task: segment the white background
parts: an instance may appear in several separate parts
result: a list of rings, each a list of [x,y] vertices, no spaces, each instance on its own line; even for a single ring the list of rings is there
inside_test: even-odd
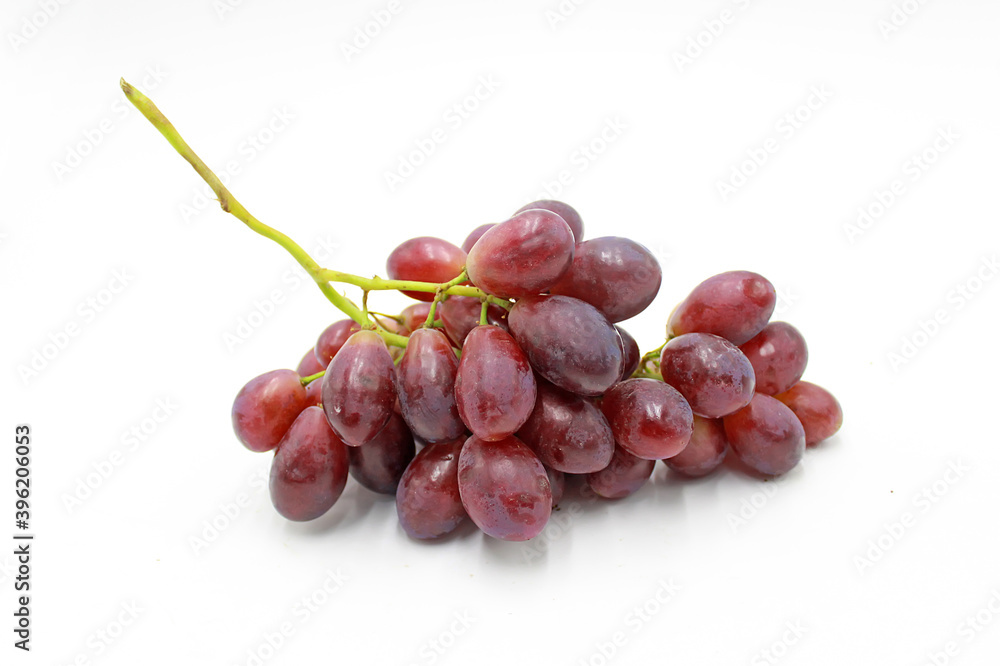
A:
[[[20,422],[33,426],[33,652],[13,649],[13,546],[0,548],[4,664],[253,664],[249,650],[267,657],[262,663],[476,664],[741,664],[987,664],[1000,654],[1000,560],[996,341],[1000,287],[996,278],[1000,5],[986,1],[908,2],[900,15],[889,0],[657,2],[595,0],[559,3],[402,0],[387,26],[349,59],[343,48],[387,2],[138,2],[83,0],[53,4],[21,0],[3,4],[0,266],[4,311],[0,535],[13,530],[13,429]],[[663,287],[652,308],[626,325],[646,351],[661,343],[667,312],[699,281],[722,270],[751,269],[770,277],[782,295],[778,315],[802,329],[812,352],[806,377],[834,391],[846,411],[844,429],[783,480],[765,483],[724,471],[699,482],[682,482],[658,466],[653,482],[627,501],[598,503],[567,497],[554,527],[535,544],[502,543],[472,532],[432,545],[410,541],[396,524],[394,502],[350,483],[335,509],[313,525],[289,525],[274,512],[262,484],[269,458],[243,450],[230,431],[230,401],[246,380],[269,369],[294,366],[325,325],[340,317],[279,248],[201,200],[198,177],[120,95],[120,75],[151,95],[200,155],[219,172],[234,161],[233,193],[259,218],[289,233],[333,268],[369,275],[383,272],[387,252],[410,235],[438,235],[459,243],[475,225],[500,220],[548,189],[582,211],[589,237],[624,234],[650,246],[664,265]],[[438,128],[447,139],[394,189],[385,178]],[[857,225],[859,207],[874,207],[897,179],[899,195],[865,228]],[[753,174],[725,198],[718,187],[741,168]],[[376,294],[378,308],[398,311],[406,299]],[[280,301],[265,318],[250,315],[276,292]],[[765,145],[773,149],[762,166],[741,165]],[[449,109],[465,101],[476,108],[458,123]],[[266,642],[285,626],[293,631],[274,652]],[[343,580],[335,593],[321,592],[330,571]],[[158,401],[171,404],[171,414],[153,427]],[[300,599],[314,594],[321,602],[303,614]],[[245,319],[259,324],[232,343]]]

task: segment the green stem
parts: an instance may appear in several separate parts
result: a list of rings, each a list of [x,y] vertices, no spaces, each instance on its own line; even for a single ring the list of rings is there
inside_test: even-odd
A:
[[[488,313],[489,301],[483,300],[481,308],[480,325],[488,325]]]
[[[305,386],[318,379],[321,379],[325,374],[325,370],[315,374],[305,377],[300,378],[300,381],[304,387]]]
[[[368,291],[393,290],[435,293],[447,282],[442,284],[429,282],[398,280],[390,280],[377,277],[369,278],[323,268],[320,273],[320,278],[332,282],[339,282],[353,285]],[[454,285],[442,290],[442,295],[467,296],[485,300],[508,310],[514,305],[509,301],[492,296],[475,287],[468,285]]]

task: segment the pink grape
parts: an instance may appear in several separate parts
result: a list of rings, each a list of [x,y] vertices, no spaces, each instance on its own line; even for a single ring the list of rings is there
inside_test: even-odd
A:
[[[575,242],[580,243],[583,239],[583,222],[581,216],[574,208],[567,204],[556,200],[538,200],[524,206],[515,213],[515,215],[530,210],[541,209],[550,211],[557,214],[565,221],[572,231]]]
[[[273,505],[282,516],[292,521],[308,521],[319,517],[328,511],[340,496],[346,484],[349,466],[347,448],[330,427],[323,412],[319,407],[312,406],[305,409],[294,422],[282,439],[271,465],[269,483],[270,494]]]
[[[291,370],[282,369],[270,371],[251,380],[239,392],[234,401],[231,414],[234,431],[241,443],[251,451],[264,452],[274,449],[291,425],[308,404],[308,397],[298,374]]]
[[[457,277],[461,272],[466,262],[466,254],[464,250],[445,240],[433,237],[417,237],[405,241],[394,249],[387,258],[386,269],[389,279],[438,283],[447,282]],[[434,294],[430,292],[403,291],[402,293],[418,300],[429,302],[433,300]]]
[[[305,354],[298,365],[296,372],[301,377],[309,377],[325,370],[325,365],[320,363],[315,354],[315,350],[311,348]]]
[[[415,446],[413,437],[400,415],[393,413],[385,427],[371,440],[359,447],[349,447],[347,452],[350,463],[350,474],[362,485],[377,493],[394,495],[401,476],[415,454]]]
[[[749,405],[723,419],[726,435],[733,452],[742,463],[763,475],[781,475],[796,467],[803,455],[806,441],[803,427],[791,409],[775,398],[762,394],[756,394]]]
[[[587,484],[598,496],[610,499],[618,499],[626,497],[636,492],[645,484],[652,474],[656,461],[639,458],[629,453],[620,446],[616,448],[610,464],[603,470],[586,475]]]
[[[446,336],[440,330],[420,328],[414,331],[410,336],[407,348],[397,369],[397,380],[398,394],[402,415],[416,436],[427,442],[436,442],[452,440],[464,434],[466,427],[459,414],[455,394],[455,385],[460,362]]]
[[[678,454],[663,461],[668,468],[685,476],[693,478],[705,476],[721,465],[725,458],[728,445],[722,420],[716,419],[708,419],[695,415],[693,419],[693,426],[691,438],[687,446]]]
[[[488,223],[479,226],[470,233],[462,244],[461,248],[467,253],[468,253],[478,240],[490,229],[496,225],[496,223]]]
[[[623,357],[622,370],[620,377],[621,380],[627,379],[638,369],[642,355],[638,344],[635,340],[626,330],[619,326],[614,325],[620,337]]]
[[[636,457],[652,460],[667,458],[677,455],[686,447],[691,437],[693,420],[691,408],[680,393],[673,387],[658,380],[643,378],[627,379],[615,385],[602,399],[602,408],[618,445]]]
[[[803,375],[808,359],[808,352],[804,338],[796,328],[784,322],[771,322],[758,334],[740,348],[753,366],[756,380],[755,391],[769,395],[775,395],[791,388]]]
[[[689,403],[694,413],[707,418],[718,418],[731,413],[747,405],[753,397],[755,384],[753,367],[740,349],[725,339],[718,336],[705,333],[689,333],[670,340],[661,351],[660,368],[664,381],[677,389]]]
[[[774,397],[791,409],[803,426],[806,438],[806,445],[811,446],[831,437],[841,428],[843,421],[843,412],[838,400],[828,391],[814,383],[800,381],[788,390]]]
[[[711,277],[699,284],[674,311],[669,320],[668,333],[677,336],[694,332],[715,334],[738,346],[750,340],[765,327],[774,309],[776,302],[776,293],[772,284],[760,275],[747,271],[730,271]]]
[[[481,311],[481,302],[477,297],[450,296],[438,305],[438,310],[445,332],[455,343],[461,346],[471,330],[480,325]],[[487,307],[487,317],[488,323],[507,329],[507,312],[501,307],[492,304]]]
[[[370,330],[364,330],[353,333],[331,362],[323,378],[322,401],[325,412],[332,427],[348,445],[359,446],[374,438],[390,420],[396,398],[394,364],[384,341],[378,334]]]
[[[320,335],[314,349],[315,356],[322,366],[321,370],[325,369],[350,336],[361,329],[360,325],[349,319],[335,322],[326,328]]]
[[[458,483],[458,466],[460,453],[465,442],[465,437],[453,441],[428,445],[418,452],[404,472],[396,490],[396,506],[400,525],[409,536],[416,539],[435,539],[453,531],[468,517],[460,497]]]

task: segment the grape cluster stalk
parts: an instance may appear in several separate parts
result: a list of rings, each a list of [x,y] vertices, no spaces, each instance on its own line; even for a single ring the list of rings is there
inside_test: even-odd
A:
[[[770,321],[777,300],[774,285],[757,273],[741,270],[714,275],[696,286],[668,317],[663,343],[646,354],[620,323],[646,310],[659,293],[662,273],[655,256],[641,244],[624,237],[585,238],[582,216],[566,203],[549,200],[530,202],[505,220],[475,227],[460,246],[430,235],[408,239],[388,254],[385,278],[367,278],[323,268],[290,238],[256,219],[239,203],[147,97],[122,80],[126,96],[214,190],[222,209],[290,252],[345,318],[330,323],[294,369],[276,369],[250,380],[234,398],[232,421],[236,436],[249,451],[273,453],[268,489],[276,511],[290,521],[310,521],[325,514],[342,494],[350,476],[370,491],[395,496],[399,524],[413,539],[438,539],[470,520],[489,537],[520,542],[541,534],[570,477],[576,477],[599,497],[615,500],[633,494],[650,480],[657,459],[681,477],[701,477],[715,471],[729,456],[737,469],[763,478],[787,473],[800,462],[806,449],[836,434],[844,416],[832,393],[802,379],[809,354],[802,334],[789,323]],[[396,290],[417,301],[395,316],[368,310],[371,291]],[[363,291],[360,306],[336,289],[334,283],[354,285]]]

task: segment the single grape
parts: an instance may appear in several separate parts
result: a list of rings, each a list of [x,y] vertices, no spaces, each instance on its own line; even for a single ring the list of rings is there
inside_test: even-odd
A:
[[[516,437],[487,442],[474,435],[467,440],[460,455],[458,477],[460,495],[467,513],[482,531],[495,538],[511,541],[524,541],[532,538],[541,532],[549,518],[552,506],[551,487],[544,467],[532,451]]]
[[[587,485],[599,496],[609,499],[618,499],[626,497],[636,492],[644,485],[651,475],[656,461],[639,458],[629,453],[624,448],[617,446],[611,461],[607,467],[600,471],[591,473],[586,476]]]
[[[843,413],[840,404],[830,392],[814,383],[800,381],[788,390],[774,397],[790,408],[803,426],[806,438],[806,445],[811,446],[831,437],[839,430],[843,422]]]
[[[620,337],[623,357],[622,370],[620,377],[621,380],[627,379],[638,369],[642,355],[637,342],[626,330],[619,326],[614,325]]]
[[[567,392],[540,378],[537,381],[537,399],[531,415],[517,433],[518,438],[530,447],[547,467],[567,473],[587,473],[601,470],[609,464],[614,450],[615,442],[610,426],[601,411],[590,399]]]
[[[573,260],[570,268],[560,281],[551,288],[551,293],[571,296],[585,301],[595,306],[612,323],[631,318],[645,310],[654,300],[661,284],[662,274],[658,261],[648,249],[630,239],[619,237],[603,237],[576,244]]]
[[[316,358],[323,365],[321,369],[325,369],[350,336],[361,329],[360,325],[349,319],[335,322],[326,328],[319,336],[314,351]]]
[[[362,485],[376,493],[394,495],[401,477],[415,454],[415,445],[412,435],[400,415],[393,413],[385,427],[371,440],[359,447],[349,447],[347,452],[350,463],[350,474]]]
[[[669,318],[668,335],[679,336],[691,332],[710,333],[725,338],[737,346],[744,344],[760,332],[768,322],[776,303],[776,293],[772,284],[760,275],[747,271],[731,271],[711,277],[699,284],[675,310]]]
[[[710,473],[720,466],[725,458],[728,443],[722,421],[718,419],[708,419],[695,415],[693,419],[693,426],[691,438],[687,446],[678,454],[663,461],[667,467],[685,476],[694,478],[704,476]]]
[[[455,385],[455,395],[460,416],[470,431],[482,439],[490,441],[504,439],[518,430],[531,414],[535,403],[537,388],[528,360],[510,334],[498,327],[486,325],[476,327],[468,336],[464,345]]]
[[[803,427],[791,409],[775,398],[762,394],[755,394],[749,405],[723,419],[726,435],[733,452],[742,463],[763,475],[781,475],[795,467],[802,458],[805,447],[805,433]]]
[[[311,382],[305,387],[307,399],[306,402],[307,406],[320,406],[322,403],[322,388],[323,384],[322,377]]]
[[[319,407],[311,406],[302,411],[285,434],[272,461],[269,480],[270,497],[275,508],[285,518],[295,521],[308,521],[319,517],[328,511],[340,496],[346,484],[349,466],[347,448],[330,427],[323,412]]]
[[[400,316],[403,320],[402,323],[407,335],[417,330],[424,325],[427,320],[431,306],[431,302],[418,302],[407,307],[401,311]],[[439,304],[435,317],[435,322],[441,321]]]
[[[786,322],[771,322],[758,334],[740,348],[753,366],[756,380],[755,391],[769,395],[775,395],[791,388],[803,375],[808,359],[808,353],[805,339],[796,328]]]
[[[405,241],[394,249],[387,258],[386,269],[389,279],[438,283],[447,282],[457,277],[462,271],[466,263],[466,252],[448,241],[433,237],[417,237]],[[403,291],[402,293],[412,298],[428,302],[433,301],[434,294],[430,292]]]
[[[353,333],[331,362],[323,378],[322,401],[328,420],[333,428],[349,446],[359,446],[374,438],[390,419],[396,398],[394,364],[383,339],[375,331],[364,330]]]
[[[479,226],[470,233],[462,244],[461,248],[467,253],[468,253],[478,240],[490,229],[497,225],[494,223],[488,223]]]
[[[466,427],[459,414],[455,394],[455,386],[459,365],[459,361],[447,337],[440,330],[421,328],[411,334],[407,348],[397,369],[397,380],[398,394],[402,415],[416,436],[427,442],[437,442],[455,439],[465,433]]]
[[[445,333],[458,345],[463,345],[470,331],[480,325],[482,302],[476,297],[450,296],[438,305],[438,309]],[[487,319],[489,323],[507,330],[507,313],[502,307],[492,304],[487,307]]]
[[[677,389],[685,397],[694,413],[707,418],[722,417],[746,406],[753,397],[755,384],[753,367],[740,349],[725,339],[715,335],[704,333],[689,333],[670,340],[661,351],[660,368],[664,381]]]
[[[554,200],[538,200],[524,206],[515,213],[515,215],[529,210],[540,209],[547,210],[560,216],[566,222],[573,232],[574,238],[577,243],[581,242],[583,238],[583,223],[580,214],[571,206],[562,202]]]
[[[274,449],[291,425],[308,404],[308,397],[298,374],[291,370],[282,369],[268,372],[253,379],[241,389],[234,400],[231,416],[235,434],[242,444],[251,451],[262,452]]]
[[[324,370],[326,366],[320,363],[315,354],[315,350],[311,348],[305,354],[298,365],[296,372],[301,377],[308,377],[316,374]]]
[[[522,298],[513,306],[508,318],[511,333],[528,356],[537,372],[554,384],[574,393],[591,396],[600,395],[617,382],[621,374],[623,362],[621,340],[616,330],[598,310],[588,303],[566,296],[553,295]]]
[[[458,460],[466,438],[461,438],[454,441],[428,445],[419,451],[404,472],[396,490],[396,504],[399,521],[403,529],[410,537],[418,539],[433,539],[452,532],[464,521],[467,515],[461,500],[458,484]]]
[[[568,225],[557,214],[544,210],[531,210],[516,215],[488,230],[476,243],[470,251],[466,263],[469,277],[476,286],[488,293],[501,298],[513,298],[541,293],[557,283],[569,268],[573,258],[574,247],[573,234]]]
[[[550,485],[552,498],[551,503],[554,508],[561,500],[565,493],[566,479],[564,473],[546,466],[545,470]]]
[[[615,385],[604,397],[601,405],[618,445],[636,457],[652,460],[662,459],[677,455],[685,448],[692,434],[692,410],[681,394],[674,387],[654,379],[636,378],[626,380]]]

